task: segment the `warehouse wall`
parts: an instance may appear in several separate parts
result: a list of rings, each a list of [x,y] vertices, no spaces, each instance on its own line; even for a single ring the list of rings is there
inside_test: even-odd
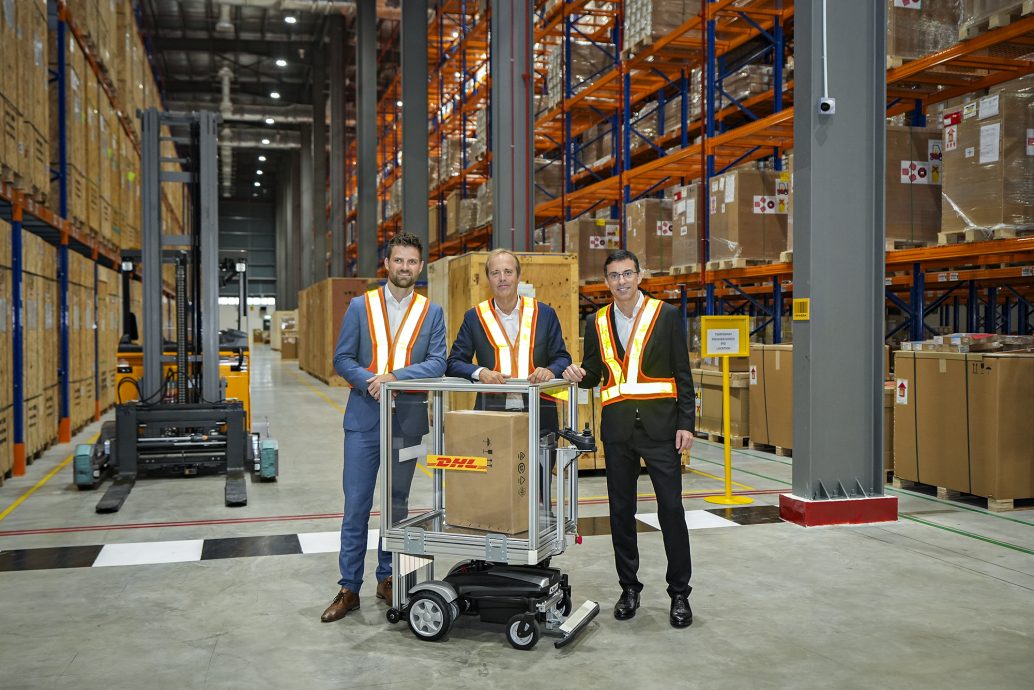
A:
[[[273,203],[267,202],[224,201],[220,201],[219,240],[221,250],[246,250],[249,267],[249,296],[275,296],[277,287],[276,261],[277,257],[276,238]],[[238,289],[235,282],[221,288],[220,295],[238,296]]]

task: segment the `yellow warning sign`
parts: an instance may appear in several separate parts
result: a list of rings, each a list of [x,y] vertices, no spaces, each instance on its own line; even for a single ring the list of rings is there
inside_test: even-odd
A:
[[[429,469],[436,469],[481,472],[487,472],[489,461],[487,457],[467,456],[435,455],[428,454],[426,462]]]
[[[749,316],[702,316],[701,321],[701,328],[704,336],[701,343],[703,357],[749,357],[749,345],[750,327]]]
[[[793,298],[793,321],[810,321],[810,298]]]

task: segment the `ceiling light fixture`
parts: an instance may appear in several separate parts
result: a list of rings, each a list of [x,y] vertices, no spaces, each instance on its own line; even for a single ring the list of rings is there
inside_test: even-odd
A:
[[[261,185],[262,184],[258,181],[255,181],[254,184],[255,187],[260,187]]]
[[[267,160],[266,156],[262,155],[258,156],[258,161],[260,162],[264,162]]]
[[[397,107],[401,108],[403,106],[403,102],[402,100],[398,100],[396,104],[397,106]]]
[[[292,25],[297,23],[297,18],[294,16],[289,15],[284,17],[284,21],[288,24],[292,24]]]
[[[272,125],[275,124],[275,120],[271,117],[267,117],[264,122],[268,125]]]
[[[259,169],[257,171],[256,169],[256,174],[260,176],[263,175],[263,170]]]
[[[268,145],[270,144],[270,140],[267,138],[263,138],[261,141],[262,145]]]
[[[270,93],[270,98],[274,99],[278,99],[281,97],[279,92],[275,91],[274,91]]]
[[[277,66],[282,68],[287,66],[287,61],[284,59],[280,58],[275,61],[276,66]]]

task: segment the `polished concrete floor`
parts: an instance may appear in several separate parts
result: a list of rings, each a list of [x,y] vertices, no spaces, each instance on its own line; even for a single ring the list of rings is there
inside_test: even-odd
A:
[[[993,515],[972,503],[948,502],[913,491],[897,491],[902,518],[892,525],[807,529],[784,523],[693,528],[695,625],[677,631],[668,626],[661,534],[641,533],[643,606],[635,619],[619,623],[609,614],[616,590],[609,536],[590,536],[554,562],[571,574],[576,600],[599,600],[604,611],[573,645],[558,651],[545,639],[530,653],[508,647],[500,627],[463,619],[441,643],[420,643],[404,625],[389,626],[371,585],[375,554],[370,550],[361,610],[334,624],[320,624],[319,615],[336,590],[337,555],[323,548],[276,555],[198,559],[176,553],[216,539],[334,532],[339,525],[343,389],[325,387],[263,347],[256,351],[252,377],[255,413],[280,441],[281,477],[277,483],[249,485],[249,505],[234,510],[223,506],[221,478],[141,481],[118,514],[98,515],[93,511],[100,494],[75,490],[66,460],[73,447],[57,446],[0,491],[0,565],[11,551],[32,555],[24,569],[0,572],[0,688],[383,688],[564,686],[602,688],[654,687],[849,688],[1031,688],[1034,677],[1034,510]],[[756,505],[775,505],[790,481],[792,460],[747,450],[734,455],[736,490],[755,493]],[[721,448],[698,440],[684,483],[686,511],[715,508],[694,495],[720,491]],[[582,516],[606,516],[605,480],[593,475],[581,479]],[[144,564],[101,567],[103,557],[126,552]],[[640,513],[652,512],[649,480],[642,476]],[[46,559],[63,553],[83,567],[53,567]],[[96,424],[80,433],[80,442],[96,434]]]

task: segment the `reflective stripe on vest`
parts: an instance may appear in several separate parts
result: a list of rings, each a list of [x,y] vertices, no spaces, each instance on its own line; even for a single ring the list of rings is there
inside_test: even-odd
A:
[[[477,313],[486,334],[495,352],[495,365],[494,370],[517,379],[527,379],[534,370],[534,343],[538,309],[536,300],[529,297],[520,297],[520,319],[516,347],[510,340],[492,305],[492,300],[482,301],[477,308]]]
[[[383,289],[379,288],[366,293],[366,306],[368,325],[371,337],[373,354],[369,370],[376,374],[384,374],[410,365],[413,348],[430,304],[427,298],[415,293],[394,337],[392,339]]]
[[[611,331],[610,314],[613,305],[608,305],[599,311],[596,318],[596,326],[603,360],[609,371],[608,385],[601,390],[601,401],[604,405],[626,399],[676,398],[675,378],[655,379],[646,376],[641,370],[642,354],[660,312],[661,301],[648,297],[634,323],[631,337],[623,362],[617,358],[614,336]]]

